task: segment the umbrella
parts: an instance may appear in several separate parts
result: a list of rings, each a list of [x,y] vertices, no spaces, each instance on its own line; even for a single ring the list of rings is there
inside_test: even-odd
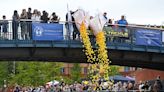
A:
[[[52,81],[51,81],[47,83],[45,84],[50,87],[50,86],[54,86],[59,84],[59,81],[54,80]]]
[[[114,75],[116,76],[111,76],[110,79],[116,81],[128,82],[129,81],[134,82],[136,80],[128,78],[127,78],[123,76],[119,75]]]
[[[135,82],[135,78],[128,76],[125,77],[131,80],[134,80]]]

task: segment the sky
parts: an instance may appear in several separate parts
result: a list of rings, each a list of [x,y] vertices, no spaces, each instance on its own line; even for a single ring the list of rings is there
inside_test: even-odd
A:
[[[164,0],[0,0],[0,19],[2,19],[1,15],[6,15],[7,17],[7,19],[11,19],[14,10],[18,10],[18,13],[21,14],[22,9],[28,9],[28,7],[31,7],[33,12],[33,9],[37,9],[40,11],[46,10],[49,14],[49,16],[52,12],[56,12],[56,14],[61,18],[61,22],[65,20],[65,15],[67,12],[67,3],[69,7],[69,9],[74,11],[79,8],[83,9],[88,12],[92,16],[94,16],[99,13],[107,12],[107,17],[113,19],[114,21],[119,20],[121,15],[125,15],[128,22],[130,25],[130,23],[135,24],[143,24],[160,25],[164,25],[164,5]]]

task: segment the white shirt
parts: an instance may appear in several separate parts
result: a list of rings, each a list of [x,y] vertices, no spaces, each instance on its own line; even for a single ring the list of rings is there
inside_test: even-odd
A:
[[[39,16],[35,14],[33,14],[31,18],[33,22],[35,22],[39,23],[40,21],[41,16]]]

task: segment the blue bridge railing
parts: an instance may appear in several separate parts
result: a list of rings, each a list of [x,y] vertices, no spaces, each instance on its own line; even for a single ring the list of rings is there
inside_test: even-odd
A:
[[[5,44],[20,42],[27,43],[42,42],[46,43],[47,42],[51,42],[53,43],[58,42],[58,43],[62,41],[63,42],[70,42],[68,41],[80,42],[81,37],[80,39],[79,33],[76,27],[74,26],[72,27],[74,27],[73,31],[70,31],[68,25],[66,24],[69,24],[64,22],[54,23],[44,23],[33,21],[19,21],[15,22],[7,20],[0,20],[0,43],[7,43]],[[113,43],[113,45],[117,44],[117,45],[121,44],[125,46],[127,45],[134,46],[148,46],[152,48],[159,47],[159,48],[163,48],[163,42],[162,38],[164,38],[163,35],[163,31],[164,29],[160,28],[138,26],[130,25],[126,26],[122,25],[116,25],[106,24],[103,30],[104,31],[106,35],[106,39],[107,45],[112,45]],[[95,42],[95,38],[93,34],[92,35],[92,31],[88,30],[89,36],[92,43]],[[111,48],[113,47],[108,47]],[[1,45],[2,48],[2,44]]]

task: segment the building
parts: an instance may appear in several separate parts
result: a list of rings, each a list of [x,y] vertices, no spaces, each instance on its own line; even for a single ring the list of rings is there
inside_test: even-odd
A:
[[[61,75],[70,77],[71,71],[72,66],[73,68],[73,63],[63,63],[63,65],[61,69]],[[81,71],[81,76],[83,77],[87,77],[88,69],[89,63],[80,63]],[[132,67],[122,67],[120,66],[119,72],[122,73],[123,72],[127,72],[136,70],[136,68]]]
[[[156,79],[156,77],[159,75],[163,81],[164,79],[164,71],[153,70],[149,69],[145,69],[133,67],[120,66],[119,70],[120,74],[124,76],[128,76],[135,77],[136,81],[136,82],[143,81],[151,80]],[[63,63],[63,67],[61,69],[61,75],[70,77],[71,71],[72,66],[73,68],[73,63]],[[80,63],[81,70],[80,73],[81,71],[81,76],[82,78],[86,78],[87,76],[89,63]]]
[[[73,63],[63,63],[63,65],[61,69],[61,75],[70,77],[71,71],[72,66],[73,68]],[[88,69],[89,64],[87,63],[80,63],[81,70],[80,73],[81,71],[81,76],[84,77],[88,76],[87,75]]]

